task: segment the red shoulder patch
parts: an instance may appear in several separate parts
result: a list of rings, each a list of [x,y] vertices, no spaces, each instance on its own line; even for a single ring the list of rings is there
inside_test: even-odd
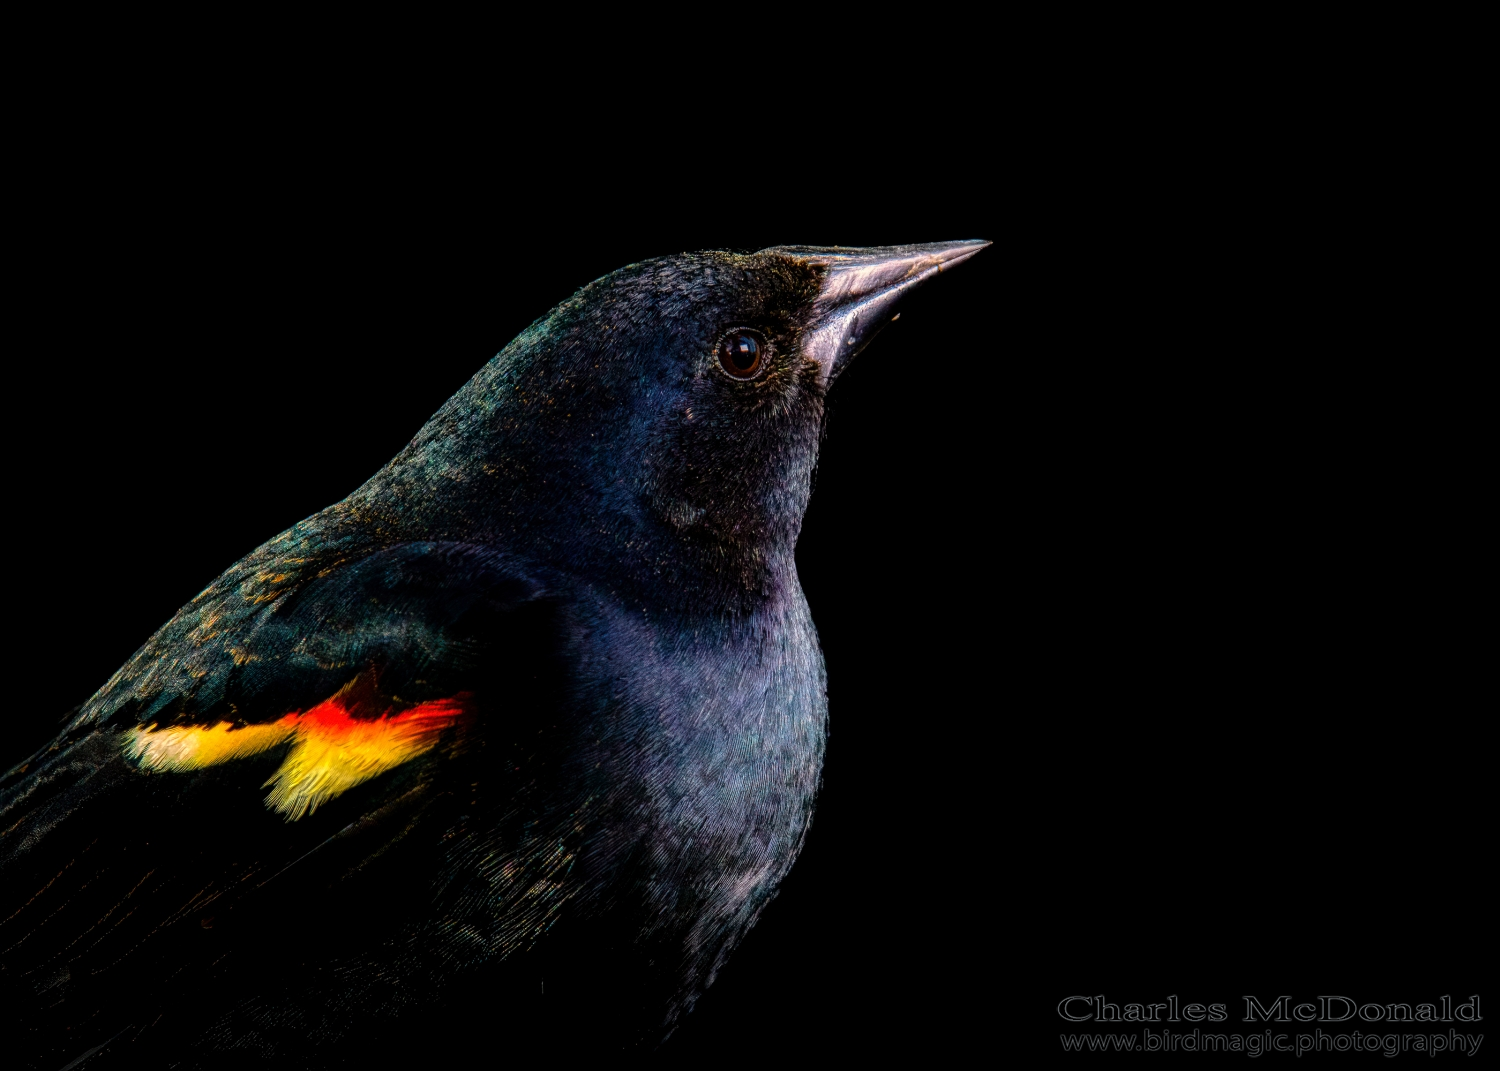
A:
[[[468,692],[395,711],[393,706],[378,714],[372,687],[364,687],[361,674],[330,698],[304,712],[291,713],[273,723],[235,727],[228,721],[209,726],[140,727],[126,734],[126,753],[147,770],[186,771],[251,756],[291,740],[289,753],[264,787],[271,788],[266,805],[294,821],[350,788],[430,751],[444,732],[471,712]]]

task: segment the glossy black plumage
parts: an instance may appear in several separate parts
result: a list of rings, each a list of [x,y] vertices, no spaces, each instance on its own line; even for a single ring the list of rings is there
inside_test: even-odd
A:
[[[114,1039],[102,1057],[221,1066],[233,1059],[321,1066],[410,1041],[428,1053],[465,1042],[495,1016],[532,1025],[507,1041],[523,1048],[552,1014],[573,1048],[655,1043],[692,1005],[791,866],[812,812],[826,719],[821,655],[791,559],[816,457],[824,394],[843,362],[888,318],[899,295],[979,244],[874,251],[772,250],[750,256],[699,254],[632,266],[596,282],[530,328],[446,404],[403,453],[350,498],[303,522],[235,565],[172,620],[83,708],[59,742],[6,776],[0,821],[0,982],[38,1067]],[[263,784],[285,752],[276,750],[187,772],[142,772],[121,746],[137,726],[261,725],[320,702],[354,680],[358,717],[464,693],[476,712],[429,753],[348,790],[292,823],[265,808]],[[754,327],[770,341],[765,372],[737,382],[714,365],[716,343],[734,327]]]

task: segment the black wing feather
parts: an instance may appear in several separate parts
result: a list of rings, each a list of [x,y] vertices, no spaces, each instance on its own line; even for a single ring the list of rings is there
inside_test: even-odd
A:
[[[358,555],[297,553],[237,566],[169,622],[82,710],[58,740],[0,780],[0,994],[11,1051],[53,1068],[119,1032],[204,1030],[203,1001],[221,1010],[239,994],[262,992],[395,934],[430,901],[432,872],[442,866],[442,830],[461,820],[477,780],[473,748],[528,735],[523,727],[558,703],[556,677],[530,672],[556,656],[552,608],[540,585],[492,549],[449,543],[406,543]],[[305,820],[289,823],[265,809],[263,783],[282,757],[278,751],[179,774],[147,774],[123,756],[122,735],[140,725],[257,724],[307,709],[373,668],[381,704],[408,705],[467,691],[479,697],[477,741],[456,741],[356,788]],[[502,769],[523,770],[507,753]]]

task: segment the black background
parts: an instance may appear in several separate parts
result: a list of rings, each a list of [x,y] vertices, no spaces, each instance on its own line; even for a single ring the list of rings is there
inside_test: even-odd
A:
[[[296,135],[207,125],[196,134],[121,132],[103,115],[88,150],[42,154],[25,199],[9,404],[9,704],[3,761],[23,757],[191,595],[260,542],[351,491],[401,447],[448,395],[523,327],[580,286],[624,263],[689,249],[989,238],[995,246],[924,290],[839,383],[797,561],[828,660],[832,725],[824,792],[804,856],[761,922],[665,1053],[682,1066],[793,1047],[818,1056],[1057,1052],[1059,998],[1104,993],[1112,1002],[1225,1001],[1239,1030],[1244,994],[1415,1002],[1482,991],[1477,702],[1465,681],[1481,654],[1475,611],[1478,422],[1467,407],[1476,356],[1427,295],[1383,281],[1401,225],[1371,227],[1366,135],[1266,121],[1252,105],[1060,103],[1046,86],[1010,97],[976,77],[930,111],[913,105],[851,135],[744,115],[699,145],[628,125],[541,132],[508,125],[509,103],[467,126],[317,126]]]

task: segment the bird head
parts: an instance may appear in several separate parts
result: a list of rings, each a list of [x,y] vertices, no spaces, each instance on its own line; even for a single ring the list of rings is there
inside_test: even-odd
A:
[[[793,551],[808,501],[827,392],[849,361],[893,318],[905,294],[989,244],[972,241],[871,248],[776,247],[749,254],[703,251],[629,265],[583,288],[521,334],[449,401],[389,468],[359,492],[371,505],[400,500],[405,524],[420,517],[421,533],[496,542],[578,573],[630,579],[656,593],[714,590],[733,601],[767,595],[795,578]]]

